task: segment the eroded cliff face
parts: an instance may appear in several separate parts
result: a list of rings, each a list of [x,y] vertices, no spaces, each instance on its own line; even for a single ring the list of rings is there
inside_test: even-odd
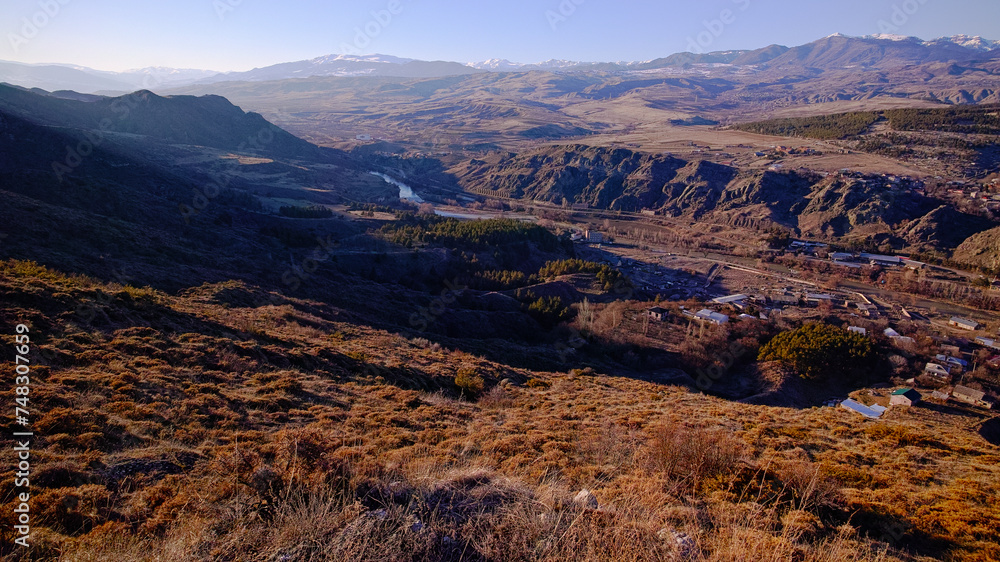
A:
[[[952,249],[969,236],[993,225],[987,221],[966,215],[939,201],[868,179],[797,171],[748,171],[703,160],[685,160],[669,155],[640,153],[625,149],[573,145],[549,147],[522,154],[502,153],[487,159],[469,161],[450,170],[462,188],[477,193],[565,204],[585,204],[593,208],[628,211],[653,210],[666,215],[751,227],[782,225],[802,235],[832,238],[881,235],[924,249]]]

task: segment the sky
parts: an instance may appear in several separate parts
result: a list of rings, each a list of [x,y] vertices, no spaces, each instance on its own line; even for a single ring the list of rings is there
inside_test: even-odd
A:
[[[1,22],[0,60],[33,63],[66,63],[113,71],[153,66],[224,71],[241,70],[338,53],[363,54],[378,53],[418,59],[471,62],[497,58],[528,63],[551,59],[586,61],[648,60],[678,52],[760,48],[769,44],[800,45],[838,32],[850,35],[887,33],[930,38],[963,34],[1000,39],[1000,0],[361,0],[169,0],[5,0]]]

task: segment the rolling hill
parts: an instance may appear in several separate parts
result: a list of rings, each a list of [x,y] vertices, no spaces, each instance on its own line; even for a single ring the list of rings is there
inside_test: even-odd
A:
[[[180,96],[162,97],[144,89],[121,97],[97,97],[74,99],[36,93],[0,84],[0,110],[44,126],[96,131],[122,135],[136,135],[166,143],[209,147],[220,149],[257,151],[262,155],[308,159],[337,159],[336,151],[318,148],[269,123],[258,114],[246,113],[221,96]]]
[[[1000,227],[978,233],[970,237],[957,247],[952,258],[957,262],[994,270],[1000,268]]]
[[[22,225],[4,241],[9,256],[47,258],[72,270],[103,276],[116,267],[127,268],[135,278],[182,284],[198,278],[227,278],[235,270],[264,271],[265,265],[232,253],[221,253],[239,262],[209,259],[213,246],[255,248],[258,244],[242,237],[267,225],[262,198],[279,197],[292,202],[331,204],[398,197],[393,188],[338,151],[313,146],[268,123],[258,115],[245,113],[222,98],[163,98],[144,91],[131,96],[85,101],[57,98],[0,85],[0,118],[3,129],[0,167],[5,175],[3,220]],[[202,229],[216,222],[240,226],[219,231],[220,236],[207,236]],[[17,220],[28,215],[51,216],[56,228],[42,222]],[[104,238],[80,237],[77,233],[104,229]],[[50,243],[35,249],[32,240],[40,236]],[[163,263],[161,252],[172,254],[176,263]],[[113,261],[104,261],[109,248],[115,248]]]

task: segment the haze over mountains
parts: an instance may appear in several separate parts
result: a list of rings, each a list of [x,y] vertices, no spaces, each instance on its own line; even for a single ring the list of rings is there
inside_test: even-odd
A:
[[[247,228],[264,229],[277,220],[266,217],[252,193],[324,204],[392,197],[399,193],[388,184],[351,162],[343,152],[310,144],[265,121],[259,114],[244,112],[219,96],[165,98],[144,90],[124,97],[80,101],[0,85],[0,169],[5,179],[0,189],[5,201],[0,217],[7,224],[19,224],[19,233],[6,239],[8,253],[29,255],[94,275],[115,267],[135,269],[135,275],[182,286],[193,278],[230,278],[235,270],[250,274],[259,271],[254,260],[205,260],[200,254],[220,247],[254,253],[255,242],[240,239]],[[191,268],[176,269],[140,249],[152,239],[179,251],[172,259]],[[237,228],[223,228],[207,239],[191,230],[191,226],[208,218]],[[30,250],[28,240],[39,235],[52,242],[43,249]],[[110,243],[117,249],[107,262],[99,246]],[[19,221],[18,216],[47,216],[45,221]],[[71,233],[98,232],[102,235],[77,237]],[[123,242],[138,235],[145,243]]]
[[[369,76],[420,78],[474,74],[480,72],[525,72],[529,71],[622,73],[691,70],[690,65],[728,65],[762,71],[770,69],[824,71],[855,67],[888,69],[908,65],[942,62],[970,63],[994,60],[1000,57],[1000,41],[962,35],[925,41],[918,38],[888,35],[853,37],[837,34],[808,44],[791,48],[775,45],[753,50],[719,51],[699,54],[686,52],[646,61],[604,62],[587,62],[556,60],[527,64],[498,59],[476,62],[424,61],[385,55],[329,55],[307,60],[282,63],[247,71],[233,72],[152,67],[122,72],[111,72],[64,64],[26,64],[0,61],[0,81],[52,91],[69,89],[85,93],[123,93],[139,89],[157,90],[187,85],[237,81],[268,81],[316,77]]]

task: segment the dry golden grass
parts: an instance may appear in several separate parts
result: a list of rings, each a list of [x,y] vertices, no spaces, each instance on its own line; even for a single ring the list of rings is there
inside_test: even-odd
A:
[[[962,416],[918,408],[891,411],[884,422],[870,423],[839,409],[790,409],[738,404],[687,390],[581,369],[563,373],[516,369],[469,354],[335,319],[336,315],[312,302],[289,300],[282,305],[228,306],[194,295],[149,295],[160,309],[153,317],[129,300],[113,301],[106,312],[115,322],[97,327],[82,325],[73,317],[74,300],[92,287],[37,271],[6,267],[0,270],[3,318],[30,320],[42,356],[32,397],[37,423],[33,550],[3,552],[11,560],[774,560],[991,560],[1000,558],[1000,450],[981,439]],[[4,465],[0,534],[9,546],[12,470]],[[456,376],[482,378],[484,389],[476,400],[455,385]],[[595,493],[599,509],[581,509],[572,500],[583,487]]]

